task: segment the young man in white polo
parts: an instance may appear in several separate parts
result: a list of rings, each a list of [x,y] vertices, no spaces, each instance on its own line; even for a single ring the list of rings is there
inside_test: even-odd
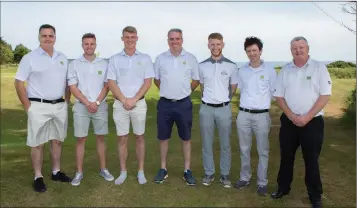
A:
[[[44,182],[42,173],[43,157],[43,150],[44,144],[50,141],[50,149],[52,160],[52,170],[51,179],[55,181],[70,182],[71,180],[66,174],[60,171],[60,160],[62,147],[62,143],[65,139],[67,135],[67,118],[68,120],[67,102],[69,102],[70,95],[69,91],[66,87],[66,78],[68,67],[68,60],[64,54],[54,49],[54,45],[56,40],[56,31],[53,26],[46,24],[39,27],[39,36],[40,46],[36,49],[23,57],[19,65],[18,70],[15,76],[15,86],[18,96],[26,111],[28,116],[27,145],[31,147],[31,155],[32,163],[35,175],[33,187],[36,192],[46,192],[46,186]],[[25,82],[28,83],[25,89]]]
[[[146,54],[139,52],[136,48],[138,37],[136,27],[128,26],[123,29],[121,38],[124,43],[124,49],[119,53],[111,57],[109,61],[108,72],[108,83],[111,91],[116,99],[113,106],[113,118],[115,122],[118,139],[118,151],[119,155],[121,172],[119,177],[114,181],[117,185],[121,184],[127,179],[127,169],[126,164],[128,153],[127,147],[130,124],[131,123],[133,128],[133,132],[136,137],[136,151],[138,163],[138,171],[137,178],[139,184],[145,184],[147,181],[144,174],[145,142],[144,137],[146,122],[147,105],[144,97],[149,88],[151,87],[152,79],[155,75],[152,61],[150,57]]]
[[[319,162],[318,162],[324,139],[324,121],[323,117],[324,113],[323,109],[329,101],[332,90],[332,84],[330,75],[325,65],[321,62],[312,59],[309,54],[309,45],[307,39],[300,36],[292,39],[290,43],[290,50],[294,60],[284,66],[278,76],[274,94],[277,103],[283,112],[280,118],[281,124],[279,135],[280,149],[280,166],[277,178],[278,189],[270,195],[272,198],[277,199],[289,194],[293,177],[295,156],[297,148],[301,145],[302,152],[305,165],[305,184],[307,188],[308,196],[313,208],[318,208],[322,207],[321,196],[323,192],[322,184],[320,176]]]
[[[273,96],[275,80],[277,75],[275,69],[267,64],[260,58],[263,50],[263,43],[258,37],[247,37],[244,43],[244,49],[249,59],[249,62],[240,68],[238,76],[239,79],[238,88],[240,88],[240,95],[239,112],[236,120],[239,142],[241,163],[240,178],[235,185],[236,189],[240,189],[249,185],[252,174],[251,172],[250,155],[253,133],[255,136],[259,158],[257,172],[257,194],[264,196],[267,194],[267,186],[268,182],[267,178],[267,174],[269,154],[269,135],[271,123],[271,119],[269,113]]]
[[[200,86],[201,84],[202,98],[199,114],[200,118],[200,129],[202,141],[202,153],[205,176],[202,181],[202,185],[209,186],[214,179],[215,170],[213,145],[215,134],[215,127],[217,126],[220,144],[220,181],[225,188],[231,188],[231,182],[229,178],[231,165],[231,147],[230,143],[232,122],[232,114],[230,101],[236,90],[238,82],[238,68],[236,64],[223,56],[222,51],[224,47],[223,36],[219,33],[213,33],[208,36],[208,47],[211,53],[211,57],[205,60],[199,64]]]
[[[92,121],[96,138],[97,152],[99,157],[100,167],[100,174],[105,180],[110,181],[114,180],[114,178],[110,173],[106,167],[106,156],[105,137],[108,133],[108,106],[106,102],[106,98],[108,91],[108,87],[106,78],[107,70],[107,61],[95,56],[96,42],[96,38],[94,34],[88,33],[83,35],[82,40],[82,46],[84,53],[81,57],[73,61],[69,64],[68,75],[67,77],[69,86],[72,93],[75,97],[76,101],[73,107],[73,113],[74,133],[77,138],[76,151],[76,156],[77,172],[71,183],[74,186],[79,186],[83,177],[83,162],[85,150],[85,143],[87,139],[90,121]]]

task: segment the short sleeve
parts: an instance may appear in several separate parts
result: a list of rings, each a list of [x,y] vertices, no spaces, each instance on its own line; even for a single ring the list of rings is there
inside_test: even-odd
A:
[[[276,81],[277,77],[277,73],[274,67],[271,67],[269,71],[269,75],[270,89],[272,95],[273,95],[275,88]]]
[[[78,82],[78,78],[75,68],[75,60],[73,61],[69,64],[68,69],[67,78],[68,86],[77,84]]]
[[[331,95],[332,93],[332,83],[330,75],[327,68],[324,64],[320,64],[319,74],[320,78],[319,81],[320,91],[320,95]]]
[[[105,68],[104,78],[104,82],[107,83],[108,81],[107,77],[108,75],[108,62],[105,60],[104,59],[105,63],[105,67],[104,70]]]
[[[274,85],[274,94],[272,94],[276,97],[284,97],[285,93],[285,90],[283,84],[284,69],[282,69],[278,75]]]
[[[145,77],[144,77],[145,79],[150,78],[156,77],[155,76],[155,72],[153,64],[151,58],[147,55],[145,62]]]
[[[198,68],[199,72],[199,79],[201,84],[204,84],[204,78],[202,64],[199,64],[199,70]]]
[[[156,80],[160,80],[160,68],[159,70],[160,64],[160,56],[158,56],[155,61],[154,66],[155,78]]]
[[[115,61],[114,57],[115,56],[111,57],[108,64],[107,73],[106,80],[117,80],[117,75],[115,65]]]
[[[237,80],[239,79],[238,76],[238,68],[236,64],[234,64],[234,66],[232,70],[233,70],[232,73],[231,80],[230,78],[230,83],[231,85],[236,84],[238,84],[239,81]]]
[[[192,72],[191,76],[192,80],[196,80],[198,81],[200,80],[199,71],[199,65],[197,60],[196,57],[193,56],[192,59],[192,64],[191,62],[192,68]]]
[[[22,81],[26,81],[30,75],[31,71],[31,63],[29,54],[26,54],[21,60],[19,64],[19,66],[15,76],[15,79]]]

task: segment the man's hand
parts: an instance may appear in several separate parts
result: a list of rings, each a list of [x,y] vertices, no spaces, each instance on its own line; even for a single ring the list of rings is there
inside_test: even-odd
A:
[[[29,104],[24,104],[24,108],[27,113],[31,105],[31,103],[27,103]]]
[[[292,113],[288,115],[287,114],[288,119],[294,123],[296,125],[297,125],[296,122],[298,117],[299,116],[293,113]]]
[[[135,106],[136,108],[136,104],[137,100],[134,98],[127,98],[123,104],[123,107],[127,110],[132,110]]]
[[[88,112],[92,113],[96,113],[98,108],[97,104],[94,102],[90,102],[90,103],[86,105]]]
[[[312,118],[306,114],[306,115],[297,116],[296,120],[295,118],[294,124],[300,127],[304,127]]]

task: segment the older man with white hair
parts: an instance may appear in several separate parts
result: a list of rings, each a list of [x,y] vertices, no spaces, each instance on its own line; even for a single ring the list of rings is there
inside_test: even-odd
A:
[[[309,55],[309,46],[307,40],[303,37],[294,37],[291,42],[291,52],[293,57],[293,61],[284,66],[278,76],[274,95],[277,103],[283,112],[280,118],[281,126],[279,135],[281,160],[280,167],[277,179],[278,185],[278,190],[271,195],[272,198],[280,198],[288,194],[291,188],[290,186],[293,178],[293,171],[296,149],[301,145],[303,156],[305,163],[305,182],[312,207],[321,207],[322,184],[321,183],[318,161],[323,141],[324,133],[323,109],[328,102],[331,94],[332,85],[330,76],[326,66],[322,63],[312,59]]]

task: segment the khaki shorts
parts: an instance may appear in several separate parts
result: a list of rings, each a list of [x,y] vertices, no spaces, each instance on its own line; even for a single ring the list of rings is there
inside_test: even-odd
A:
[[[133,132],[136,135],[143,135],[145,132],[147,105],[145,99],[141,99],[143,100],[139,100],[136,104],[136,107],[131,110],[127,111],[128,110],[124,109],[123,105],[120,101],[116,100],[115,101],[113,105],[113,118],[116,125],[116,129],[118,137],[119,136],[123,136],[129,134],[130,125],[130,121],[131,121]]]
[[[68,107],[66,102],[63,102],[54,104],[31,101],[31,105],[28,110],[28,126],[27,145],[31,147],[36,147],[49,141],[54,139],[63,142],[67,135],[68,111]]]
[[[75,102],[74,106],[72,108],[73,113],[74,133],[75,137],[87,137],[91,119],[93,126],[95,135],[107,135],[108,133],[108,105],[106,102],[102,102],[98,107],[98,109],[96,113],[89,113],[86,106],[79,102]]]

